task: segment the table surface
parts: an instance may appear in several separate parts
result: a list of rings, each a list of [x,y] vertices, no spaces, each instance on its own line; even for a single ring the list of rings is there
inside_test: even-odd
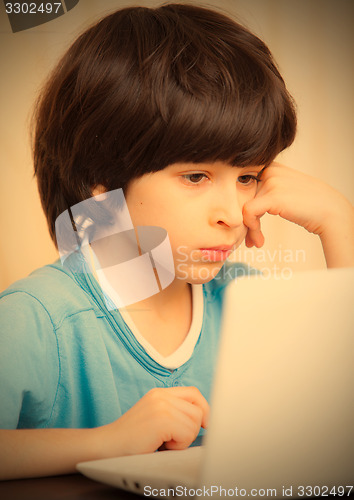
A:
[[[4,481],[0,482],[0,500],[57,500],[61,499],[70,500],[112,500],[110,499],[136,500],[142,497],[89,479],[80,474],[31,479]]]

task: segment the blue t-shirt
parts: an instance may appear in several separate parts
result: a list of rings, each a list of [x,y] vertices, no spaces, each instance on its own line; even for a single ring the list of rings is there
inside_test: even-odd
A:
[[[108,310],[101,289],[91,274],[71,270],[58,262],[39,269],[26,278],[15,283],[0,295],[0,427],[9,429],[22,428],[86,428],[99,426],[115,421],[151,389],[156,387],[195,386],[209,400],[217,350],[223,299],[225,287],[230,280],[250,273],[248,267],[242,264],[227,263],[215,278],[203,286],[204,307],[202,328],[191,358],[180,367],[172,371],[160,365],[149,356],[125,323],[118,310]]]

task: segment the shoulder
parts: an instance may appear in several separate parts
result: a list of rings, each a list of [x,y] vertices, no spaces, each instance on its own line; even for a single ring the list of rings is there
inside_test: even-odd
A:
[[[28,321],[31,315],[47,317],[54,325],[60,323],[65,316],[69,316],[77,312],[92,309],[92,304],[88,295],[82,288],[71,273],[63,267],[59,260],[53,264],[45,266],[36,270],[27,277],[16,282],[0,294],[0,307],[3,319],[8,315],[17,317],[26,316]]]
[[[62,314],[62,297],[66,296],[70,278],[60,271],[60,267],[55,264],[37,270],[26,278],[13,283],[10,287],[0,294],[0,316],[1,320],[0,335],[0,378],[1,382],[0,395],[4,405],[0,413],[0,425],[5,428],[13,428],[24,426],[32,427],[36,421],[36,426],[44,426],[49,417],[56,396],[60,373],[58,342],[56,328]]]
[[[203,285],[206,293],[212,295],[216,295],[224,291],[226,286],[232,281],[241,277],[247,276],[261,273],[257,269],[253,268],[248,265],[244,263],[226,261],[224,265],[214,279],[207,283]]]

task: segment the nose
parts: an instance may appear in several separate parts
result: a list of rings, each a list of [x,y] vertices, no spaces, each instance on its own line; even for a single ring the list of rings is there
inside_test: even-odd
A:
[[[243,222],[242,208],[245,201],[238,191],[235,184],[231,184],[226,188],[220,190],[215,198],[214,197],[213,209],[211,213],[212,224],[215,225],[215,224],[231,228],[235,228],[241,226]]]

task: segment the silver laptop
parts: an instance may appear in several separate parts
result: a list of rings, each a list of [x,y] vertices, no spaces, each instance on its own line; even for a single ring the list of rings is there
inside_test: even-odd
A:
[[[151,497],[198,496],[220,498],[227,496],[277,497],[348,496],[354,493],[354,398],[353,393],[354,371],[354,323],[353,316],[354,268],[300,273],[287,280],[246,277],[232,283],[227,289],[219,355],[212,397],[209,429],[202,445],[181,451],[164,451],[146,455],[123,457],[81,463],[77,465],[79,471],[91,478],[120,488]]]

